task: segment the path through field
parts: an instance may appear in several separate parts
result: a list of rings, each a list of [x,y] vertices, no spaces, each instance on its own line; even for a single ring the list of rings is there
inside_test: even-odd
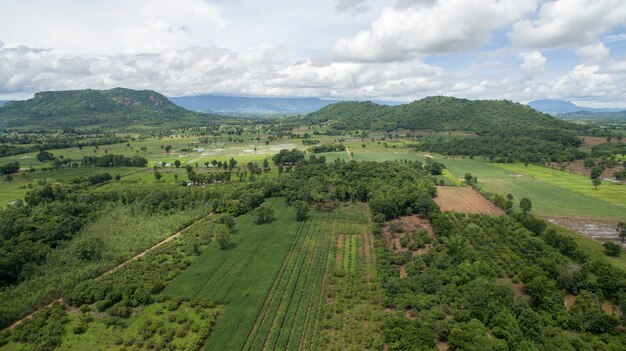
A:
[[[119,270],[130,263],[144,256],[149,252],[163,245],[164,244],[173,240],[180,235],[189,228],[199,221],[206,218],[211,216],[213,214],[212,212],[207,215],[201,218],[181,229],[177,232],[166,238],[149,248],[136,255],[114,267],[95,278],[95,279],[99,279],[114,272]],[[52,307],[53,304],[58,303],[63,304],[64,302],[62,298],[56,300],[21,319],[16,321],[4,330],[12,330],[18,326],[24,321],[28,319],[31,319],[33,315],[43,308],[47,308]]]
[[[348,147],[346,147],[346,151],[350,160],[353,160],[353,156]]]

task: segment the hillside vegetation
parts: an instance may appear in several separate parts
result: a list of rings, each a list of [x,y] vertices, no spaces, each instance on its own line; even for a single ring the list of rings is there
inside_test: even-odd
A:
[[[306,116],[306,121],[313,124],[322,123],[328,123],[332,129],[341,130],[352,130],[356,126],[365,130],[391,131],[399,129],[414,130],[457,131],[473,132],[480,135],[495,134],[518,135],[525,135],[532,131],[551,129],[559,129],[569,131],[579,131],[581,127],[552,117],[521,104],[500,100],[492,100],[476,101],[440,96],[438,97],[428,97],[409,104],[394,106],[388,106],[378,105],[371,102],[342,102],[330,105]]]
[[[170,125],[178,125],[182,123],[190,126],[202,124],[210,124],[221,119],[218,115],[196,113],[177,106],[164,96],[154,91],[146,90],[134,90],[121,88],[106,90],[79,90],[38,92],[33,98],[22,101],[10,101],[0,108],[0,123],[7,128],[23,127],[40,128],[73,128],[91,126],[100,126],[119,127],[139,125],[147,126]]]

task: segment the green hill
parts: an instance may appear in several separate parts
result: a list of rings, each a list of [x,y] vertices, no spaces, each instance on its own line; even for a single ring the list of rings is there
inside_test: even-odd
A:
[[[183,123],[187,126],[209,124],[218,121],[223,117],[216,115],[199,113],[186,110],[174,104],[164,96],[154,91],[146,90],[135,90],[120,88],[106,90],[79,90],[38,92],[32,99],[21,101],[10,101],[0,108],[0,123],[9,128],[23,127],[36,128],[73,128],[98,126],[105,127],[150,126],[174,126]]]
[[[579,131],[582,127],[555,118],[551,116],[537,111],[526,105],[503,100],[484,100],[476,101],[440,96],[438,97],[428,97],[409,104],[390,106],[377,105],[371,102],[342,102],[330,105],[306,116],[305,123],[314,124],[328,124],[330,128],[337,130],[361,129],[365,130],[392,131],[400,129],[411,130],[458,131],[473,132],[480,135],[504,134],[524,135],[528,133],[542,130]]]

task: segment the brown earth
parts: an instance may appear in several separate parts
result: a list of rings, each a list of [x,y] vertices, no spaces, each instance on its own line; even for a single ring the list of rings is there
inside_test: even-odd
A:
[[[431,224],[428,220],[415,215],[411,215],[397,218],[387,222],[382,227],[383,238],[388,248],[395,253],[407,252],[408,248],[403,247],[400,242],[403,237],[410,234],[415,231],[422,229],[426,230],[431,240],[434,240],[434,236]],[[413,256],[422,255],[427,253],[432,245],[431,242],[422,248],[412,251]],[[404,232],[398,233],[391,232],[390,227],[392,224],[396,224],[404,228]],[[400,277],[403,278],[409,276],[403,264],[399,268]],[[409,241],[413,242],[412,237]]]
[[[442,211],[449,211],[465,213],[476,213],[496,215],[504,215],[503,210],[497,207],[473,189],[468,187],[437,186],[438,195],[434,200],[438,204]]]
[[[553,162],[548,165],[552,168],[559,170],[564,170],[589,177],[590,177],[591,173],[591,169],[583,167],[584,161],[582,160],[575,161],[564,163]],[[614,179],[613,173],[622,169],[623,168],[619,165],[612,168],[605,168],[601,175],[601,178]]]
[[[586,136],[582,137],[579,137],[583,143],[582,146],[590,147],[601,144],[607,143],[607,139],[604,137],[593,137]]]
[[[585,218],[555,217],[545,217],[546,220],[552,223],[576,232],[592,239],[602,242],[613,242],[617,244],[621,243],[618,236],[618,232],[616,231],[617,221],[615,220],[608,220]]]
[[[349,148],[347,147],[346,146],[346,151],[349,157],[349,160],[353,160],[353,158],[352,153],[351,153]]]

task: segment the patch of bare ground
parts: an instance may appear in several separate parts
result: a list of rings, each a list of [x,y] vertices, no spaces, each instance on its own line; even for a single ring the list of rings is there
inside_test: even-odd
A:
[[[435,199],[435,201],[442,211],[449,211],[465,213],[475,213],[495,215],[504,215],[504,211],[493,204],[472,188],[468,187],[437,186],[438,195]]]
[[[555,217],[545,217],[545,219],[552,223],[566,228],[590,238],[602,242],[609,242],[620,243],[618,232],[616,231],[617,221],[613,220],[608,220],[585,218]]]
[[[591,173],[591,168],[584,168],[584,160],[578,160],[576,161],[561,163],[555,162],[549,163],[549,166],[554,169],[570,172],[590,177]],[[612,173],[622,169],[621,164],[612,168],[605,168],[600,177],[604,179],[612,179],[616,181]]]
[[[411,215],[397,218],[387,222],[382,227],[382,232],[384,240],[389,250],[395,253],[403,253],[409,250],[407,247],[402,246],[401,241],[404,237],[408,238],[410,243],[415,242],[411,234],[418,230],[426,230],[431,240],[434,240],[434,236],[431,224],[428,220],[415,215]],[[411,251],[414,256],[426,254],[429,250],[432,244],[428,243],[423,247]],[[403,264],[399,268],[399,273],[401,278],[409,276]],[[394,231],[395,228],[399,228],[403,231],[399,232]]]
[[[596,137],[582,136],[584,137],[580,137],[583,146],[591,147],[594,146],[601,144],[607,143],[607,139],[604,137]]]
[[[613,305],[609,300],[604,300],[601,306],[602,311],[607,314],[610,315],[614,315],[618,317],[621,317],[622,313],[618,306]],[[568,310],[572,307],[576,300],[576,296],[572,294],[567,294],[565,297],[564,301],[564,305]]]
[[[447,351],[449,348],[449,346],[447,342],[438,341],[436,345],[438,351]]]
[[[402,265],[398,268],[400,268],[400,278],[404,278],[408,276],[408,274],[407,273],[404,265]]]

